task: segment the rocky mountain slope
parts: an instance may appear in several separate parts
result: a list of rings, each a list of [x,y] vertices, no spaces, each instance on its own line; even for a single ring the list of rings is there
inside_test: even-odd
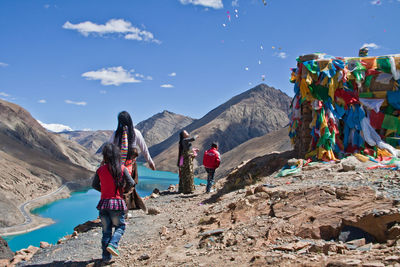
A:
[[[219,149],[222,154],[227,152],[250,139],[262,136],[268,133],[285,127],[289,122],[288,115],[291,98],[279,90],[268,86],[264,84],[261,84],[243,93],[236,96],[208,113],[200,119],[185,127],[192,135],[198,134],[199,136],[193,146],[200,149],[201,153],[210,146],[211,142],[219,142]],[[178,132],[161,143],[150,148],[150,153],[155,159],[156,165],[158,169],[172,171],[176,171],[176,160],[178,152]],[[195,166],[202,160],[201,154],[197,159]]]
[[[274,152],[282,152],[287,151],[292,149],[291,143],[288,134],[288,126],[283,128],[269,133],[260,137],[253,138],[245,142],[231,150],[221,155],[222,161],[221,165],[217,170],[215,174],[215,178],[218,179],[227,176],[232,169],[240,165],[244,164],[255,157],[257,157]],[[198,167],[195,171],[195,176],[206,179],[207,175],[203,167]]]
[[[194,119],[187,116],[185,116],[168,111],[164,110],[162,113],[158,113],[147,119],[139,123],[135,127],[140,130],[149,148],[150,147],[160,143],[181,129],[190,124],[193,123]]]
[[[74,142],[68,140],[49,132],[40,125],[26,110],[15,104],[0,100],[0,211],[0,227],[9,226],[23,221],[23,218],[17,208],[19,204],[49,192],[55,189],[65,182],[72,181],[81,184],[87,184],[97,161],[93,159],[86,149]]]
[[[113,132],[112,130],[99,130],[95,131],[68,131],[59,133],[59,135],[66,139],[71,140],[76,142],[87,149],[90,154],[96,154],[101,146],[106,142],[109,141],[110,138]]]

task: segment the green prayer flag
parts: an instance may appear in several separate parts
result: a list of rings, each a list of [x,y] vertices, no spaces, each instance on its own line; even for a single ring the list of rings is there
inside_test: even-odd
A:
[[[388,57],[379,57],[381,58],[377,58],[377,66],[378,66],[377,70],[382,71],[386,73],[391,73],[391,66],[390,61]]]

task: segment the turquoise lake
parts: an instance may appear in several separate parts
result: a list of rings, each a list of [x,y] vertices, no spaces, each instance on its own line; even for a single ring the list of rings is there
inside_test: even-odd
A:
[[[100,193],[90,188],[89,190],[71,193],[71,198],[59,200],[43,206],[32,211],[33,213],[43,217],[51,218],[56,222],[53,224],[28,233],[14,236],[3,237],[8,243],[11,249],[15,251],[26,248],[30,245],[39,246],[40,241],[45,241],[54,244],[62,237],[72,233],[74,227],[89,220],[97,219],[98,213],[96,206],[100,198]],[[139,183],[136,188],[141,197],[143,197],[151,194],[154,188],[162,190],[166,190],[170,184],[178,184],[179,179],[177,174],[169,172],[156,171],[152,171],[142,166],[138,166],[139,179]],[[198,184],[205,180],[196,179],[194,184]]]

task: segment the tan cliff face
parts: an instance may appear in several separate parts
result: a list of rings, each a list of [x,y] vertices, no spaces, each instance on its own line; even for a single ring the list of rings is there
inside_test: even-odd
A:
[[[142,134],[145,140],[148,147],[161,143],[163,141],[181,129],[190,124],[193,123],[194,119],[187,116],[185,116],[168,111],[165,111],[158,113],[151,117],[139,123],[135,126]]]
[[[49,132],[40,125],[26,110],[19,106],[0,99],[0,204],[1,210],[0,223],[0,227],[8,226],[23,222],[23,218],[17,207],[24,202],[50,192],[57,188],[63,183],[70,181],[83,185],[87,185],[97,162],[83,147],[76,143],[68,140]]]
[[[291,98],[279,90],[275,89],[264,84],[258,86],[232,98],[230,100],[211,111],[202,118],[184,128],[190,132],[192,136],[199,134],[198,138],[192,145],[200,149],[200,154],[195,161],[195,166],[200,166],[202,161],[202,152],[207,149],[213,141],[219,143],[219,151],[223,154],[231,150],[241,144],[253,138],[262,136],[286,126],[289,122],[288,115]],[[158,169],[172,171],[176,171],[176,160],[178,152],[178,132],[161,143],[150,148],[150,152],[155,159],[156,165]]]
[[[101,150],[100,149],[104,143],[109,141],[113,133],[113,130],[99,130],[95,131],[76,131],[62,132],[57,134],[64,138],[75,142],[86,148],[88,152],[92,155],[96,155],[96,157],[100,160],[101,156],[100,154]]]

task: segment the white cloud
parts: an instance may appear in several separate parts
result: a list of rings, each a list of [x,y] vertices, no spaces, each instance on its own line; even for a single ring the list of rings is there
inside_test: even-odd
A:
[[[105,90],[100,90],[100,94],[106,94],[108,92]]]
[[[163,84],[159,87],[166,88],[173,88],[174,86],[170,84]]]
[[[78,102],[78,101],[65,100],[65,103],[70,104],[76,105],[79,106],[86,106],[87,104],[87,102],[82,101]]]
[[[44,7],[45,8],[47,9],[51,7],[50,6],[49,4],[45,4]]]
[[[284,52],[281,52],[273,54],[282,59],[288,58],[287,57],[288,55]]]
[[[72,24],[72,23],[68,21],[64,23],[63,28],[65,29],[76,30],[86,37],[92,34],[96,35],[103,36],[110,34],[118,34],[122,36],[128,40],[133,40],[150,42],[154,42],[160,44],[161,42],[154,38],[154,34],[148,31],[140,29],[134,26],[133,26],[131,22],[120,19],[112,19],[103,24],[97,24],[90,21],[87,21],[76,24]]]
[[[374,43],[364,43],[361,48],[367,48],[376,49],[380,48],[380,46]]]
[[[6,63],[0,62],[0,67],[6,67],[9,65]]]
[[[139,83],[142,81],[140,80],[135,78],[135,75],[133,75],[134,70],[129,70],[131,71],[126,70],[121,66],[116,67],[104,68],[103,68],[99,70],[86,72],[82,74],[82,77],[84,77],[88,80],[100,80],[102,85],[113,85],[118,86],[124,83]]]
[[[223,8],[223,5],[222,0],[179,0],[181,4],[185,4],[184,5],[188,4],[199,5],[207,7],[210,7],[215,9],[219,9]]]
[[[239,7],[239,0],[233,0],[231,4],[232,4],[233,7]]]
[[[151,76],[146,76],[142,74],[136,73],[134,76],[138,78],[140,78],[144,80],[153,80],[153,77]],[[130,70],[133,71],[135,70]]]
[[[168,76],[173,77],[174,77],[178,74],[175,72],[171,72],[173,73],[168,74]]]
[[[42,100],[38,100],[38,103],[44,104],[48,102],[44,99],[40,99]]]
[[[41,125],[43,127],[48,130],[52,132],[58,132],[56,133],[67,131],[72,131],[74,130],[70,127],[62,124],[47,124],[42,122],[38,120],[38,121]]]
[[[9,97],[10,95],[4,92],[0,92],[0,96],[5,97]]]
[[[375,0],[371,1],[371,4],[374,5],[381,5],[381,0]]]

